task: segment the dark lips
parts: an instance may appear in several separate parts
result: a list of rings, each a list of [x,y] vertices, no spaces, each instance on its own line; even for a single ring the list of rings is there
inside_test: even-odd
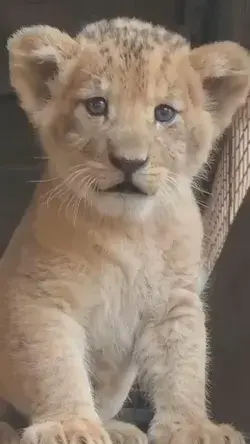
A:
[[[131,182],[129,181],[124,181],[112,187],[111,187],[104,190],[102,191],[107,192],[121,193],[128,194],[138,194],[146,196],[147,194],[140,189]]]

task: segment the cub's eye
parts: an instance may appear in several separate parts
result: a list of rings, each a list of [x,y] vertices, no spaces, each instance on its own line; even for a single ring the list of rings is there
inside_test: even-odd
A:
[[[86,99],[84,102],[84,104],[88,113],[93,116],[106,116],[108,112],[108,104],[107,100],[102,97],[91,97],[93,98]]]
[[[177,111],[173,108],[172,107],[165,104],[161,104],[156,107],[155,108],[154,112],[155,118],[156,121],[164,123],[172,123],[175,119],[177,115]]]

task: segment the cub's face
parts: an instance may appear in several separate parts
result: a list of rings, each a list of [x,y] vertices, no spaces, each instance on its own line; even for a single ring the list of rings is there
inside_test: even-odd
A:
[[[102,21],[88,26],[74,39],[56,29],[45,26],[33,27],[19,31],[9,41],[11,81],[19,95],[23,107],[38,130],[52,169],[69,190],[102,213],[112,216],[130,214],[137,218],[153,210],[156,204],[168,205],[180,193],[184,193],[193,177],[206,159],[213,142],[230,123],[234,112],[245,101],[249,87],[250,65],[248,54],[237,44],[228,42],[209,45],[193,50],[182,37],[150,24],[128,19],[118,19],[110,21]]]

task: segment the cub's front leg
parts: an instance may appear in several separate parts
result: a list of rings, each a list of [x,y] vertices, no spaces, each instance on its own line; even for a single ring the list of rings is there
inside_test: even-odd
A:
[[[236,444],[244,442],[243,436],[228,425],[215,425],[208,419],[205,406],[205,357],[206,341],[203,308],[199,298],[190,285],[185,288],[174,288],[172,294],[167,311],[157,316],[144,327],[143,333],[138,341],[137,355],[141,370],[141,378],[146,384],[155,409],[155,415],[149,431],[149,439],[156,444],[222,444],[226,442]]]
[[[109,444],[110,440],[95,410],[93,401],[84,351],[86,346],[83,328],[69,316],[55,308],[46,308],[31,301],[25,301],[26,310],[21,310],[19,306],[9,321],[10,327],[6,326],[4,337],[4,349],[1,348],[0,359],[1,363],[0,374],[1,383],[8,393],[9,401],[29,417],[31,425],[24,432],[20,444],[52,444],[65,443],[69,444],[92,443]]]

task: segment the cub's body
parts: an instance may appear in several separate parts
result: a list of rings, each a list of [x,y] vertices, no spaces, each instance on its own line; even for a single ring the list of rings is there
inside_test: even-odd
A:
[[[16,319],[15,324],[27,314],[27,307],[39,301],[39,307],[46,309],[60,308],[69,318],[73,317],[79,324],[77,335],[80,348],[88,338],[88,359],[96,400],[101,403],[104,419],[110,419],[119,412],[138,373],[138,366],[136,356],[136,339],[144,325],[152,320],[164,318],[169,308],[168,298],[171,285],[176,277],[172,264],[176,261],[174,244],[178,242],[182,245],[184,235],[187,249],[196,247],[196,259],[193,266],[198,268],[200,261],[200,236],[196,236],[202,229],[199,213],[191,193],[187,192],[180,200],[174,216],[166,214],[164,220],[160,216],[146,224],[128,227],[111,223],[109,227],[103,228],[99,220],[88,222],[79,219],[74,226],[69,219],[62,221],[57,204],[51,204],[49,211],[44,200],[46,193],[46,187],[39,185],[32,207],[23,219],[12,240],[1,263],[0,276],[2,283],[8,275],[8,287],[5,291],[13,295],[6,305],[6,311],[13,310],[13,315]],[[16,399],[14,390],[12,403],[17,406],[22,413],[29,414],[29,409]],[[1,324],[5,330],[3,337],[7,335],[5,321],[7,315],[3,307],[0,314]],[[26,327],[32,337],[37,326],[31,319],[31,325],[27,322]],[[54,231],[54,225],[49,224],[51,216],[54,223],[58,220],[58,229]],[[113,402],[120,390],[118,406]],[[6,366],[7,375],[15,370]],[[102,393],[108,391],[108,397],[104,401]],[[190,231],[189,219],[196,229]],[[185,224],[182,220],[182,210],[186,215]],[[7,339],[11,341],[12,324]],[[16,288],[25,289],[16,295]],[[44,350],[40,349],[41,363]],[[44,331],[38,332],[42,339]],[[182,254],[179,260],[182,268]],[[46,317],[43,327],[46,331]],[[21,339],[17,337],[20,347]],[[110,416],[108,406],[110,402]]]

